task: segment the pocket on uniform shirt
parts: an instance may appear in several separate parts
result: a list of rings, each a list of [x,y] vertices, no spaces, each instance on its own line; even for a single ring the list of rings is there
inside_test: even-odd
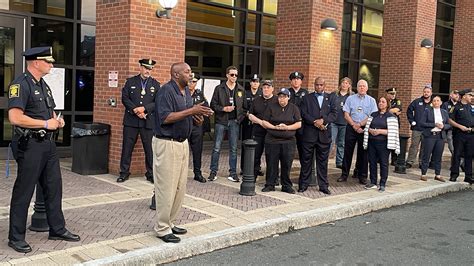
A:
[[[36,95],[32,97],[34,107],[42,107],[42,105],[45,100],[43,96],[41,95]]]

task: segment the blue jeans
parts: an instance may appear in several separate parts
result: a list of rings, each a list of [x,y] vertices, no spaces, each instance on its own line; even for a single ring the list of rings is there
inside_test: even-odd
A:
[[[236,175],[237,153],[237,144],[239,133],[239,123],[235,120],[229,120],[227,125],[219,124],[215,124],[215,139],[211,159],[210,172],[216,174],[218,170],[220,152],[221,146],[224,135],[224,131],[227,130],[228,132],[228,136],[230,152],[229,157],[229,171],[231,175]]]
[[[332,124],[331,125],[332,144],[336,145],[336,165],[342,165],[342,163],[344,155],[344,149],[345,137],[346,125],[342,125]]]

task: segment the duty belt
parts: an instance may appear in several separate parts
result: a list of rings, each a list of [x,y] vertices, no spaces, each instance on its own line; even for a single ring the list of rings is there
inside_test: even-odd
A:
[[[46,132],[48,131],[41,129],[43,130],[34,131],[30,131],[30,137],[39,140],[54,140],[55,136],[55,132]]]

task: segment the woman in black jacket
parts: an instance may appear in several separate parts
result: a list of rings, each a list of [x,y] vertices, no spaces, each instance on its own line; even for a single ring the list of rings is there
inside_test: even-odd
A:
[[[420,125],[423,129],[422,135],[423,135],[422,145],[423,149],[423,154],[421,166],[421,176],[420,180],[427,181],[427,177],[426,175],[430,160],[433,162],[435,170],[435,180],[442,182],[446,181],[440,176],[441,166],[441,161],[444,148],[444,143],[447,137],[447,132],[451,127],[449,123],[448,124],[449,115],[447,111],[441,108],[442,102],[440,96],[435,96],[432,101],[432,106],[425,109]]]

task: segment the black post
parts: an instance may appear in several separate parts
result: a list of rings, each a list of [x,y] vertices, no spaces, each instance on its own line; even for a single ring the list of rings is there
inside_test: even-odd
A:
[[[151,199],[151,203],[149,207],[150,209],[155,210],[156,210],[156,206],[155,193],[154,193]]]
[[[312,170],[309,183],[309,186],[318,186],[317,179],[317,174],[316,157],[316,148],[313,153]]]
[[[255,196],[255,176],[254,167],[255,149],[257,142],[252,139],[248,139],[244,141],[244,158],[243,179],[241,185],[239,194],[246,196]]]
[[[31,224],[29,228],[32,231],[40,232],[44,232],[49,231],[49,227],[47,219],[44,199],[42,186],[38,184],[36,186],[36,197],[34,207],[34,212],[31,218]]]
[[[394,171],[396,173],[402,174],[406,174],[406,164],[405,159],[406,161],[406,156],[407,144],[409,137],[408,135],[401,135],[399,136],[400,146],[400,153],[397,157],[397,159]]]

